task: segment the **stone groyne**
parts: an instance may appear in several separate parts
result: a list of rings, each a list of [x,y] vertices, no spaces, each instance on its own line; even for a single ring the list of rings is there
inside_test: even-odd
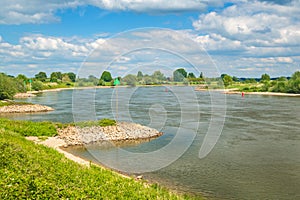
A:
[[[100,127],[100,126],[83,127],[69,126],[62,129],[58,129],[58,138],[65,141],[66,146],[77,145],[82,145],[100,141],[111,141],[132,140],[145,139],[159,137],[164,133],[158,131],[155,129],[144,126],[138,124],[126,122],[118,122],[117,125],[113,126]]]
[[[5,113],[25,113],[42,112],[53,111],[54,109],[50,107],[42,105],[34,104],[28,104],[20,105],[14,104],[16,105],[12,105],[4,106],[0,107],[0,114]]]

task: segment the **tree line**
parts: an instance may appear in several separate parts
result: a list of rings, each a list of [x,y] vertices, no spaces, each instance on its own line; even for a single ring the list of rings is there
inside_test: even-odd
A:
[[[65,73],[59,72],[52,72],[49,77],[45,72],[36,73],[33,78],[29,78],[22,74],[20,74],[16,77],[0,73],[0,99],[12,99],[15,93],[20,92],[25,92],[31,90],[40,90],[67,87],[80,86],[114,86],[114,79],[119,79],[122,85],[134,86],[139,85],[152,85],[171,84],[175,85],[179,84],[188,85],[211,85],[215,84],[215,88],[219,88],[224,85],[227,88],[238,88],[242,91],[252,91],[263,92],[267,91],[272,92],[295,93],[300,93],[300,71],[295,72],[291,77],[280,77],[272,80],[268,74],[263,74],[260,79],[246,78],[238,78],[227,74],[223,74],[219,77],[213,78],[204,77],[202,71],[197,78],[193,72],[188,72],[183,68],[179,68],[173,71],[172,77],[168,77],[158,70],[149,75],[139,71],[135,74],[128,74],[123,77],[117,77],[113,78],[109,71],[103,71],[99,79],[93,75],[91,75],[85,78],[76,77],[76,74],[72,72]]]

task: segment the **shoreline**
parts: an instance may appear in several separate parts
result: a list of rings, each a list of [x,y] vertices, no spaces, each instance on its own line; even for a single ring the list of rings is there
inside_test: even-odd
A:
[[[300,94],[286,93],[270,92],[246,92],[232,91],[228,91],[224,90],[223,93],[226,94],[237,94],[242,95],[243,92],[245,96],[246,95],[257,95],[270,96],[274,96],[291,97],[300,97]]]
[[[71,90],[98,89],[102,89],[115,88],[115,86],[88,86],[86,87],[79,87],[61,88],[49,89],[37,91],[28,91],[25,93],[18,93],[13,97],[16,98],[25,98],[34,97],[39,93],[53,92],[57,92],[65,90]],[[250,95],[256,95],[273,96],[277,96],[296,97],[300,97],[300,94],[289,93],[271,92],[244,92],[245,95],[249,94]],[[209,89],[201,88],[200,89],[198,85],[189,85],[190,87],[194,87],[195,91],[208,91],[221,92],[225,94],[242,94],[242,92],[238,91],[235,90],[237,89],[221,89],[223,88],[217,89]],[[166,84],[168,85],[138,85],[134,87],[157,87],[161,86],[180,87],[184,87],[184,85],[170,85]],[[131,86],[118,86],[118,88],[124,88],[129,87]]]
[[[69,126],[63,129],[58,129],[58,135],[53,137],[47,137],[47,139],[43,140],[36,136],[31,136],[25,137],[26,139],[34,142],[34,143],[43,145],[56,150],[61,153],[67,158],[75,162],[88,167],[94,165],[100,167],[104,169],[111,170],[120,176],[127,178],[133,178],[132,175],[137,180],[143,179],[143,175],[131,174],[127,174],[110,168],[100,163],[95,163],[78,156],[76,156],[64,149],[71,147],[77,146],[81,146],[94,144],[98,142],[108,142],[133,141],[137,141],[141,140],[148,141],[154,138],[160,137],[163,133],[149,127],[138,124],[126,122],[121,122],[114,126],[98,127],[89,127],[81,128],[77,127]],[[91,130],[97,131],[93,133],[90,133]],[[95,135],[100,135],[96,138]]]

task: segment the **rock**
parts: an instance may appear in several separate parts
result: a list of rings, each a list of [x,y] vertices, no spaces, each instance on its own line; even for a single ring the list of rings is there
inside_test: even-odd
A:
[[[148,127],[133,123],[123,122],[118,122],[116,126],[111,126],[103,127],[99,126],[85,127],[82,128],[73,126],[69,126],[62,129],[58,129],[58,138],[65,140],[66,144],[71,145],[80,145],[87,144],[100,141],[111,141],[132,140],[145,139],[158,137],[162,135],[162,133],[154,129]]]
[[[27,113],[38,112],[42,112],[53,111],[54,109],[50,107],[36,104],[34,105],[30,104],[26,105],[26,104],[24,105],[12,105],[4,106],[0,107],[0,113]]]

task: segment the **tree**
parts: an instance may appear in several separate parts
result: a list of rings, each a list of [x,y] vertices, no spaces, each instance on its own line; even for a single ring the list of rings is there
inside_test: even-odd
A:
[[[98,78],[93,75],[89,75],[88,78],[88,82],[92,82],[94,86],[95,85],[96,86],[97,85],[101,85],[98,83],[100,83]],[[106,85],[104,84],[106,83],[102,84],[102,85]],[[102,81],[104,82],[103,79]]]
[[[0,100],[7,99],[12,99],[14,95],[18,92],[17,85],[16,81],[12,78],[7,76],[6,74],[0,73]]]
[[[133,86],[135,86],[137,81],[137,77],[135,75],[129,74],[127,75],[123,78],[122,79],[123,82],[126,82],[127,85],[135,87]]]
[[[203,71],[202,73],[201,71],[199,78],[204,79]]]
[[[28,79],[25,75],[21,74],[19,74],[16,78],[19,80],[27,82],[28,80]]]
[[[65,73],[63,74],[62,75],[62,82],[71,82],[71,80],[68,75],[69,74]]]
[[[269,75],[265,73],[265,75],[264,73],[261,77],[261,82],[269,82],[270,80],[270,76]]]
[[[187,76],[187,71],[186,73],[185,69],[181,68],[177,69],[173,72],[173,78],[175,82],[182,82],[184,78],[188,77]]]
[[[102,80],[106,82],[111,82],[112,78],[111,73],[107,71],[103,71],[102,75],[101,76],[100,80]]]
[[[166,79],[166,78],[163,73],[162,73],[158,70],[159,71],[155,71],[152,75],[152,77],[154,80],[158,80],[158,82],[165,81]]]
[[[278,78],[277,81],[288,81],[288,79],[286,77],[282,76]]]
[[[239,78],[235,76],[233,76],[232,79],[234,82],[239,82]]]
[[[137,76],[137,80],[140,81],[141,81],[143,77],[143,73],[140,71],[138,71]]]
[[[288,82],[288,90],[286,90],[290,93],[295,93],[299,94],[300,92],[300,71],[298,71],[294,73],[291,78]]]
[[[60,82],[62,79],[62,73],[60,72],[52,72],[50,76],[50,81],[53,82]]]
[[[43,83],[40,81],[33,81],[32,84],[32,89],[36,91],[42,90],[43,88]]]
[[[68,72],[70,73],[67,73],[71,81],[74,82],[76,81],[76,74],[72,72]]]
[[[221,76],[225,87],[230,86],[228,85],[232,84],[233,81],[231,76],[230,76],[226,74],[223,75],[223,73]]]
[[[191,78],[196,78],[196,75],[195,77],[194,73],[191,72],[187,74],[189,75],[186,77]]]
[[[47,76],[45,72],[39,72],[39,73],[35,75],[35,78],[40,81],[44,81],[43,82],[47,79]]]

